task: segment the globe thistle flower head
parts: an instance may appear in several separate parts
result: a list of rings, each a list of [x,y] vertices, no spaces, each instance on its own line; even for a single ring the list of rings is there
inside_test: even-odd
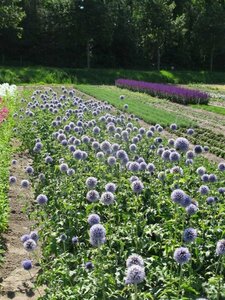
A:
[[[219,255],[224,255],[225,253],[225,239],[221,239],[223,240],[219,240],[217,243],[216,248],[216,254]]]
[[[86,198],[89,202],[96,202],[99,198],[99,193],[95,190],[91,190],[87,193]]]
[[[174,145],[177,151],[178,150],[182,152],[187,152],[189,148],[189,143],[187,139],[185,138],[177,138],[175,141]]]
[[[131,176],[129,180],[131,183],[135,181],[138,181],[140,179],[136,176]]]
[[[137,146],[135,144],[131,144],[129,147],[129,149],[131,152],[135,152],[137,150]]]
[[[129,166],[129,170],[132,172],[138,172],[140,170],[140,166],[138,162],[130,162]]]
[[[192,203],[190,205],[186,207],[186,211],[189,215],[193,215],[194,214],[198,211],[198,207]]]
[[[207,182],[209,182],[209,175],[207,174],[205,174],[201,176],[201,180],[206,183]]]
[[[213,183],[217,181],[217,176],[214,174],[210,174],[209,177],[209,182]]]
[[[194,131],[192,128],[188,128],[190,129],[187,129],[187,134],[189,135],[193,135]]]
[[[79,150],[74,151],[73,153],[73,157],[78,160],[81,160],[83,158],[83,154],[82,151],[78,149]]]
[[[143,183],[139,180],[135,180],[137,181],[133,181],[131,184],[132,191],[137,194],[141,193],[144,188],[144,187]]]
[[[155,171],[155,165],[153,163],[149,163],[146,168],[148,171],[149,172],[151,173]]]
[[[185,200],[186,195],[184,191],[180,189],[175,189],[171,194],[171,198],[173,202],[180,204]]]
[[[144,268],[138,265],[132,265],[132,266],[128,268],[126,273],[125,282],[127,284],[138,284],[144,281],[145,277],[145,272]]]
[[[195,155],[193,151],[189,150],[188,152],[187,150],[186,157],[188,159],[194,159]]]
[[[27,166],[25,170],[25,172],[29,174],[33,174],[34,173],[34,169],[30,166]]]
[[[149,129],[146,133],[146,137],[149,138],[151,138],[153,136],[153,132],[150,130]]]
[[[182,265],[182,264],[186,263],[190,260],[191,256],[190,252],[189,252],[188,248],[184,247],[180,247],[175,250],[173,258],[174,258],[174,259],[177,263]]]
[[[105,156],[106,155],[102,152],[98,152],[96,155],[96,158],[100,160],[103,160]]]
[[[170,156],[171,152],[169,150],[165,150],[163,151],[161,156],[164,161],[169,161],[170,160]]]
[[[208,205],[215,203],[215,197],[210,196],[210,198],[209,196],[206,200],[207,204],[210,204]]]
[[[85,269],[89,271],[93,269],[94,267],[94,266],[92,262],[86,262],[85,265]]]
[[[48,199],[46,195],[42,194],[41,194],[37,196],[36,200],[38,204],[42,205],[47,203]]]
[[[11,163],[13,164],[11,165],[16,165],[17,164],[17,160],[13,159]]]
[[[90,226],[92,226],[96,224],[99,224],[100,222],[100,218],[98,214],[91,214],[88,216],[88,220],[87,220]]]
[[[175,124],[171,124],[170,127],[170,129],[174,131],[177,130],[177,125]]]
[[[93,189],[97,185],[98,181],[95,177],[89,177],[88,179],[87,177],[86,184],[86,185],[89,189]]]
[[[40,173],[38,177],[40,181],[44,181],[45,179],[45,175],[42,173]]]
[[[208,186],[202,185],[201,187],[200,185],[199,192],[201,195],[207,195],[208,194],[210,190],[209,190]]]
[[[73,236],[71,240],[73,245],[77,244],[79,242],[79,238],[77,236]]]
[[[188,228],[184,230],[183,237],[184,242],[188,243],[192,242],[196,239],[197,235],[197,230],[193,228]]]
[[[140,255],[136,254],[133,254],[129,256],[126,262],[126,267],[128,268],[132,266],[133,265],[139,265],[140,267],[144,267],[144,261],[142,257]]]
[[[219,187],[218,190],[219,193],[221,194],[225,194],[225,187]]]
[[[183,169],[182,168],[178,166],[174,166],[174,167],[170,169],[170,173],[173,174],[178,174],[183,175]]]
[[[168,145],[173,146],[174,146],[175,142],[175,140],[173,139],[169,139],[168,141]]]
[[[67,172],[68,168],[68,165],[66,163],[62,163],[59,167],[60,171],[64,173]]]
[[[26,234],[25,234],[23,235],[22,235],[20,239],[22,243],[24,243],[28,240],[30,239],[30,235]]]
[[[124,95],[120,95],[119,99],[120,97],[120,100],[124,100],[125,98],[125,96]]]
[[[11,185],[16,183],[17,182],[17,178],[14,176],[10,176],[9,178],[9,182]]]
[[[128,109],[128,104],[126,104],[122,107],[126,110]]]
[[[28,180],[22,180],[21,183],[21,187],[26,189],[27,188],[29,187],[30,183]]]
[[[225,170],[225,163],[222,162],[218,164],[218,170],[224,172]]]
[[[187,195],[185,193],[185,195],[181,202],[180,201],[181,206],[185,208],[189,206],[192,202],[191,203],[191,198]]]
[[[37,246],[36,242],[32,239],[31,238],[27,240],[23,243],[23,245],[25,250],[29,252],[31,252],[35,250]]]
[[[106,193],[107,192],[109,192],[114,193],[116,190],[116,185],[113,183],[107,183],[105,186]]]
[[[104,192],[101,196],[101,197],[100,201],[105,205],[109,205],[114,203],[115,199],[114,195],[112,194],[114,193],[108,192]]]
[[[33,231],[29,233],[31,234],[29,235],[31,239],[33,239],[37,244],[38,238],[39,240],[38,232],[37,231]]]
[[[169,158],[170,161],[172,162],[176,162],[180,160],[180,154],[178,152],[174,151],[175,152],[170,153]]]
[[[105,243],[106,239],[105,237],[106,235],[106,231],[103,225],[99,224],[94,224],[90,229],[90,243],[94,246],[98,247]]]
[[[140,166],[140,171],[145,171],[147,167],[147,165],[144,161],[142,162],[141,162],[139,166]]]
[[[45,157],[45,163],[48,164],[52,163],[53,161],[52,157],[48,155]]]
[[[69,168],[67,171],[67,175],[69,176],[73,176],[75,174],[75,170],[73,168]]]
[[[116,164],[116,160],[114,156],[110,156],[107,158],[107,162],[109,166],[112,166]]]
[[[204,151],[203,150],[202,146],[198,145],[197,144],[194,148],[194,153],[196,154],[200,154]]]
[[[30,271],[28,270],[32,269],[32,264],[31,260],[25,259],[27,260],[23,260],[22,262],[22,266],[24,269],[25,270]]]

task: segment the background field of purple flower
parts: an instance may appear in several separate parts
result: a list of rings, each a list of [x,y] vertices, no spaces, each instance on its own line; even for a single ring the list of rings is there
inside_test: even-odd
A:
[[[122,88],[126,88],[133,91],[137,91],[147,93],[154,97],[165,98],[171,101],[186,105],[189,104],[208,104],[209,98],[210,98],[207,93],[196,90],[181,87],[173,85],[156,83],[147,82],[125,79],[118,79],[114,82],[116,86]]]

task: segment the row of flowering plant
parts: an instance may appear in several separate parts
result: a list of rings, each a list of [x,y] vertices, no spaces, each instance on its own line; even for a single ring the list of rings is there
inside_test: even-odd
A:
[[[174,85],[155,83],[139,81],[126,79],[118,79],[115,81],[115,85],[121,88],[126,88],[130,90],[142,92],[147,93],[154,97],[165,98],[171,101],[186,105],[189,104],[207,104],[210,98],[208,94],[204,92],[187,88],[181,87]]]

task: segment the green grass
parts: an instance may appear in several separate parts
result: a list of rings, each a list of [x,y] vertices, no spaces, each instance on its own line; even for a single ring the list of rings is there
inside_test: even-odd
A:
[[[85,93],[100,100],[105,101],[111,104],[120,109],[123,109],[124,103],[128,104],[129,107],[127,111],[134,114],[145,121],[151,124],[155,124],[159,123],[164,126],[168,126],[172,123],[176,123],[180,126],[192,126],[197,125],[188,119],[182,117],[178,117],[175,113],[167,112],[163,109],[157,108],[152,105],[155,102],[163,102],[166,100],[157,99],[143,93],[133,92],[125,89],[121,89],[114,86],[109,86],[101,85],[103,86],[87,85],[77,85],[76,88]],[[119,97],[121,94],[125,95],[125,100],[120,100]]]
[[[38,67],[8,67],[2,66],[0,69],[0,83],[7,82],[17,84],[29,83],[46,84],[55,83],[64,84],[68,83],[91,84],[107,84],[111,85],[114,84],[115,80],[119,78],[124,78],[155,82],[159,82],[180,84],[203,83],[225,83],[225,78],[224,73],[220,72],[195,71],[171,71],[161,70],[160,72],[156,71],[125,70],[119,69],[84,69],[62,68]]]
[[[212,112],[223,115],[225,115],[225,108],[223,107],[216,106],[210,105],[190,105],[194,108],[201,109]]]

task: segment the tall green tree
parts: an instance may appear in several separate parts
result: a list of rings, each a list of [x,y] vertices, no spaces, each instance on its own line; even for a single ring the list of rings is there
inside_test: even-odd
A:
[[[25,15],[25,14],[21,6],[21,0],[10,0],[12,1],[6,0],[2,0],[0,6],[0,29],[11,28],[19,30],[21,30],[20,24]]]
[[[152,56],[156,53],[157,61],[157,69],[160,70],[161,62],[161,56],[165,49],[166,43],[171,40],[172,33],[176,31],[182,23],[182,18],[178,17],[174,20],[174,15],[175,3],[168,0],[145,0],[140,2],[139,2],[136,13],[136,17],[138,29],[140,34],[140,41],[142,45]]]
[[[214,60],[217,55],[225,53],[225,2],[222,0],[201,0],[197,1],[193,1],[193,5],[195,9],[196,14],[195,18],[193,34],[193,41],[199,45],[199,49],[200,55],[202,59],[208,58],[210,71],[213,71]]]

